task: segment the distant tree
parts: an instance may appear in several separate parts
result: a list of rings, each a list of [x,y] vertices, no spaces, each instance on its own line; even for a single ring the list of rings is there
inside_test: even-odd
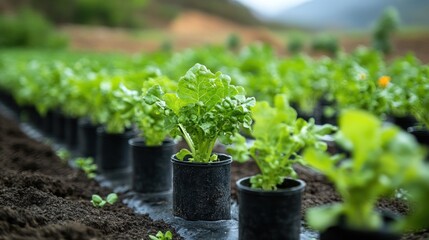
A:
[[[339,49],[339,45],[338,40],[335,36],[328,34],[323,34],[317,36],[312,40],[311,47],[313,51],[320,51],[325,52],[334,56],[336,55]]]
[[[235,50],[239,48],[240,44],[241,41],[239,36],[235,33],[231,33],[228,37],[226,41],[226,46],[231,50]]]
[[[392,46],[391,37],[397,30],[399,26],[400,22],[398,11],[392,7],[387,7],[384,11],[378,20],[374,29],[372,42],[373,48],[387,54],[391,52],[393,47]]]
[[[291,34],[287,42],[287,50],[292,54],[296,54],[302,51],[304,47],[304,38],[301,36],[297,34]]]

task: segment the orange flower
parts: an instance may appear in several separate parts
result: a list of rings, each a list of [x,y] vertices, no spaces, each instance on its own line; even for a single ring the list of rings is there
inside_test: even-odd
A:
[[[391,77],[387,76],[383,75],[385,76],[381,76],[378,80],[378,85],[383,88],[387,87],[387,86],[390,82],[391,81]]]

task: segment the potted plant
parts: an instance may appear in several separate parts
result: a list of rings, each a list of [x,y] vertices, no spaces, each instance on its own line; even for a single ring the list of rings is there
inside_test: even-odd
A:
[[[121,85],[125,80],[123,76],[118,75],[111,77],[104,76],[105,78],[100,82],[99,89],[99,96],[94,96],[94,103],[96,107],[94,107],[94,113],[98,123],[102,126],[97,129],[96,163],[98,169],[102,172],[115,172],[130,171],[130,157],[128,144],[128,140],[136,136],[136,132],[132,128],[133,103],[127,99],[122,99],[122,95],[118,91]]]
[[[285,95],[276,95],[273,108],[266,102],[257,102],[252,111],[254,122],[252,136],[256,139],[249,150],[250,155],[255,161],[261,173],[251,177],[246,177],[237,181],[239,206],[239,239],[299,239],[301,223],[301,195],[305,187],[305,183],[297,178],[297,174],[293,168],[293,163],[303,163],[299,152],[305,147],[311,146],[322,150],[326,150],[326,144],[318,138],[335,130],[331,125],[316,126],[313,118],[308,122],[300,118],[297,119],[297,113],[288,103]]]
[[[127,90],[123,85],[122,98],[133,103],[134,109],[133,120],[139,130],[139,137],[133,138],[128,141],[131,149],[132,177],[132,189],[137,192],[142,193],[156,193],[170,191],[172,186],[172,169],[170,161],[171,157],[174,153],[176,144],[173,139],[167,138],[169,131],[165,126],[165,117],[156,106],[145,103],[142,98],[149,88],[157,84],[169,91],[175,89],[177,84],[164,76],[159,76],[144,81],[143,88],[141,92],[134,90]]]
[[[343,147],[351,152],[351,156],[336,155],[332,156],[314,149],[307,149],[304,154],[304,158],[307,163],[324,174],[331,181],[342,198],[343,202],[311,209],[306,213],[309,225],[318,230],[322,230],[321,239],[376,239],[380,240],[387,239],[399,239],[400,235],[395,230],[392,218],[384,216],[374,208],[379,197],[393,195],[396,190],[415,177],[422,162],[423,154],[415,140],[412,136],[391,125],[382,125],[381,121],[374,116],[366,112],[358,110],[350,110],[343,113],[338,121],[340,130],[337,134],[336,139]]]
[[[240,127],[250,128],[251,122],[250,108],[255,102],[254,98],[246,98],[244,89],[230,84],[230,77],[219,72],[213,73],[201,64],[196,64],[179,80],[177,92],[165,93],[159,85],[152,87],[144,98],[148,104],[155,104],[165,116],[165,128],[171,130],[171,136],[179,135],[184,138],[190,149],[182,149],[176,154],[172,156],[173,170],[173,214],[187,220],[213,220],[230,219],[230,167],[232,160],[230,156],[222,154],[217,154],[212,152],[215,144],[218,139],[225,143],[230,143],[233,135],[239,131]]]

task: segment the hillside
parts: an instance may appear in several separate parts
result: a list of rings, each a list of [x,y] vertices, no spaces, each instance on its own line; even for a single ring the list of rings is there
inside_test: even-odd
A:
[[[429,1],[425,0],[371,0],[349,0],[345,1],[335,0],[314,0],[284,11],[276,16],[274,16],[269,20],[289,25],[293,25],[311,28],[331,28],[342,29],[346,28],[363,29],[370,29],[373,24],[384,9],[389,6],[393,6],[398,9],[402,24],[405,26],[429,26]]]

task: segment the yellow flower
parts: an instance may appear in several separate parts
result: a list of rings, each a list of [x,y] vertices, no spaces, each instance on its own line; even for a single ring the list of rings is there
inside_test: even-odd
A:
[[[391,77],[387,76],[383,75],[385,76],[381,76],[378,80],[378,85],[383,88],[387,87],[387,86],[390,82],[391,81]]]

